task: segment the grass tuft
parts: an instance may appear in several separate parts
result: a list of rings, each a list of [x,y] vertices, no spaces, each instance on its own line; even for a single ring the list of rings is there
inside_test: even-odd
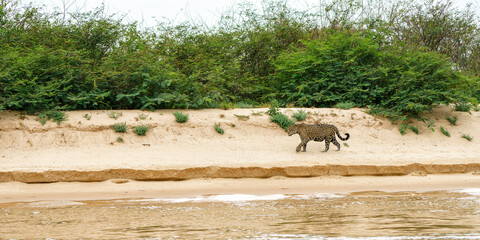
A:
[[[447,116],[446,119],[447,120],[451,123],[450,124],[455,126],[457,125],[458,117],[456,116],[451,117],[453,116]]]
[[[39,113],[37,117],[37,121],[38,121],[43,125],[49,120],[51,120],[55,122],[59,125],[62,123],[60,122],[66,121],[68,118],[68,116],[64,113],[60,111],[56,110],[49,110],[51,111],[47,111]]]
[[[88,114],[84,114],[83,117],[88,120],[92,120],[91,119],[92,116]]]
[[[122,143],[124,143],[124,141],[123,137],[117,137],[117,142]]]
[[[112,111],[108,113],[108,115],[110,118],[114,118],[116,120],[124,114],[122,112]]]
[[[174,117],[175,115],[176,121],[176,122],[180,123],[184,123],[188,121],[189,117],[189,115],[182,112],[176,111],[174,112],[173,113]]]
[[[145,136],[147,132],[150,128],[148,126],[144,125],[138,125],[140,126],[135,126],[133,130],[133,132],[140,136]]]
[[[461,137],[467,139],[468,141],[472,141],[473,139],[473,137],[468,134],[462,134]]]
[[[127,129],[126,122],[122,123],[116,123],[111,126],[115,131],[115,132],[119,132],[123,133],[127,131]]]
[[[214,127],[216,131],[217,132],[222,135],[224,134],[224,130],[220,127],[220,125],[216,123],[214,126]]]
[[[308,116],[308,113],[303,110],[299,110],[295,112],[294,112],[292,116],[293,116],[294,119],[296,119],[296,121],[301,121],[305,120]]]
[[[443,125],[442,127],[441,125],[440,130],[445,136],[450,137],[450,134],[447,129],[443,128]]]

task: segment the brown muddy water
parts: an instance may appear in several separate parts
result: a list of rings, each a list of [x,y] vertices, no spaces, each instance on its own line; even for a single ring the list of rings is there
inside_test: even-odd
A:
[[[277,195],[260,196],[235,194],[231,195],[211,195],[192,198],[168,199],[129,199],[101,201],[47,201],[0,204],[0,239],[191,239],[393,239],[480,239],[480,189],[466,189],[455,191],[415,192],[362,192],[347,194]]]

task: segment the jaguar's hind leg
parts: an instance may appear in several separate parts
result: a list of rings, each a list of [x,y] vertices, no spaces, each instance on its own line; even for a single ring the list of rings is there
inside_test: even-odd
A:
[[[341,147],[339,142],[337,141],[335,137],[334,137],[332,142],[336,147],[337,145],[337,151],[340,151],[340,147]]]

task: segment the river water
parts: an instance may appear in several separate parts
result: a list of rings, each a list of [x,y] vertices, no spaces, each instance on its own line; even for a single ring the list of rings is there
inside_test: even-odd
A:
[[[480,239],[480,189],[465,189],[456,191],[414,192],[362,192],[345,194],[279,195],[260,196],[235,194],[231,195],[209,195],[192,198],[166,199],[128,199],[101,201],[46,201],[0,204],[0,239],[194,239],[364,239]]]

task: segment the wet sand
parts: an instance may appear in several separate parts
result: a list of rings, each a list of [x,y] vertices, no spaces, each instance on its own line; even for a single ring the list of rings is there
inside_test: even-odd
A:
[[[51,200],[61,205],[62,201],[122,199],[149,198],[156,198],[160,199],[192,197],[215,194],[249,194],[256,195],[289,194],[338,193],[346,193],[366,191],[382,191],[386,192],[451,190],[480,187],[480,175],[470,174],[444,174],[440,175],[414,176],[383,176],[379,177],[369,176],[345,177],[336,176],[307,178],[292,178],[276,177],[265,179],[256,179],[252,178],[242,179],[196,179],[181,181],[155,181],[149,182],[120,179],[89,183],[79,182],[63,182],[43,184],[29,184],[17,182],[0,183],[0,203],[15,202],[25,202]]]

